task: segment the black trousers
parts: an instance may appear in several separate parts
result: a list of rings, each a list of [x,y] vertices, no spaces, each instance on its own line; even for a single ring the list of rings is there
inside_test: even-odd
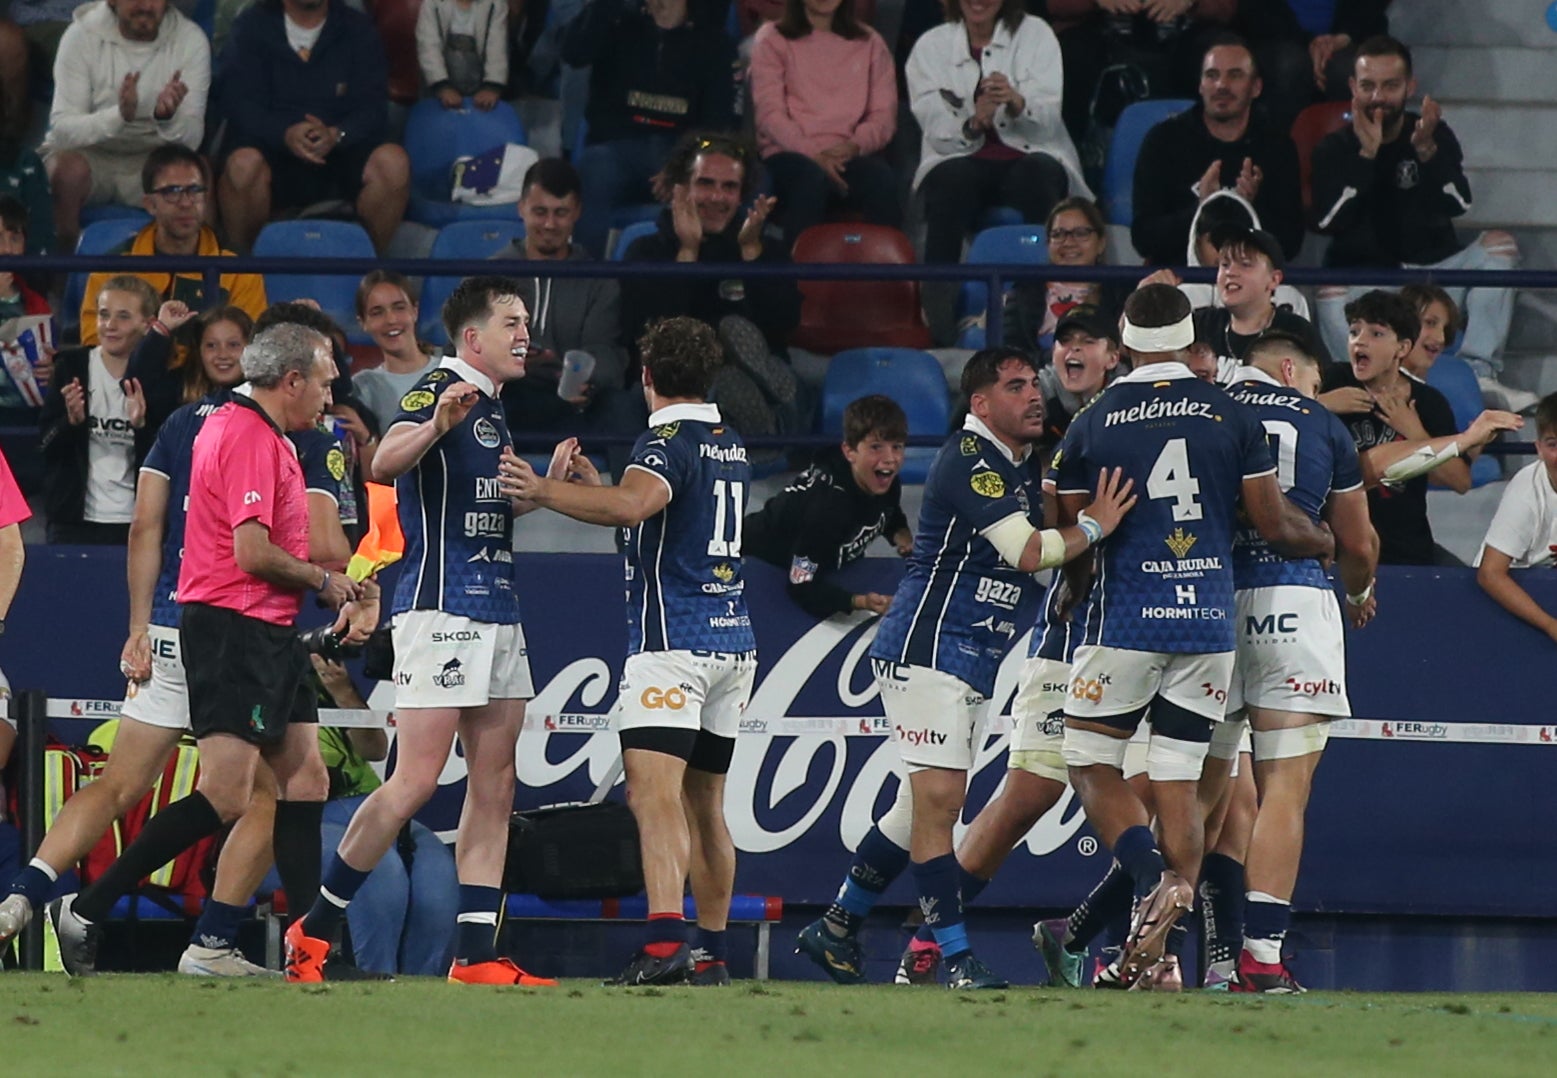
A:
[[[1027,223],[1043,223],[1052,207],[1069,193],[1069,177],[1060,161],[1047,153],[1035,152],[1014,160],[989,160],[968,156],[953,158],[936,165],[924,178],[921,184],[927,230],[925,257],[926,263],[955,263],[961,260],[963,238],[973,231],[980,216],[991,207],[1004,206],[1016,209]]]

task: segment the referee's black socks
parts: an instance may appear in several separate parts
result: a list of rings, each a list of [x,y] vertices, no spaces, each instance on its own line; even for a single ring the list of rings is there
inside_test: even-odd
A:
[[[107,919],[116,901],[143,879],[201,840],[216,833],[223,825],[220,816],[203,793],[198,791],[172,803],[149,819],[139,834],[97,881],[82,891],[72,906],[73,912],[88,923],[95,923]]]
[[[302,917],[318,899],[321,874],[321,826],[323,802],[278,800],[273,827],[274,854],[277,870],[287,897],[288,924]]]

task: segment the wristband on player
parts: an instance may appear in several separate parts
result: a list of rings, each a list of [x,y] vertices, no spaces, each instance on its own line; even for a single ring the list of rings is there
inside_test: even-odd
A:
[[[321,593],[327,589],[331,575],[330,571],[326,570],[322,570],[322,576],[321,581],[316,590]]]
[[[1366,604],[1373,595],[1374,585],[1374,581],[1371,579],[1367,586],[1360,592],[1355,595],[1348,593],[1346,597],[1348,604],[1355,607],[1360,607]]]
[[[1086,537],[1088,546],[1097,545],[1104,537],[1104,530],[1100,523],[1083,512],[1078,514],[1076,525]]]

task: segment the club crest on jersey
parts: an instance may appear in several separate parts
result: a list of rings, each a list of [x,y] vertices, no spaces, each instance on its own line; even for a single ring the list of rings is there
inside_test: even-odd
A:
[[[977,438],[972,435],[964,435],[961,439],[959,445],[960,451],[963,456],[976,456],[980,452]]]
[[[985,471],[975,473],[971,476],[970,485],[974,492],[988,498],[998,498],[1004,496],[1006,488],[1002,477],[994,471]]]
[[[501,440],[499,433],[495,425],[485,417],[481,417],[472,425],[472,432],[477,443],[486,448],[495,448],[500,444]]]
[[[718,580],[724,583],[729,583],[733,578],[735,574],[734,568],[728,563],[720,563],[714,567],[713,574]]]
[[[409,412],[419,411],[433,404],[437,398],[431,391],[423,389],[415,389],[405,394],[400,401],[400,407],[402,411]]]
[[[346,462],[344,452],[339,447],[332,447],[327,453],[325,462],[327,470],[332,478],[339,483],[344,478],[346,470]]]
[[[679,421],[663,425],[652,429],[657,438],[664,439],[668,439],[674,437],[679,430]]]
[[[793,561],[789,573],[789,582],[794,585],[800,585],[808,582],[815,578],[818,567],[818,563],[803,557],[796,557]]]
[[[447,369],[439,368],[429,373],[426,377],[429,382],[440,382],[448,380],[451,375]]]
[[[1186,535],[1182,528],[1176,528],[1164,541],[1176,558],[1183,559],[1198,540],[1194,534]]]

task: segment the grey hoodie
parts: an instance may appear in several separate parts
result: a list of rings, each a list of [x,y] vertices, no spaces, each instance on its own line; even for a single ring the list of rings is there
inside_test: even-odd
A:
[[[560,357],[571,349],[580,349],[594,356],[596,363],[590,382],[600,390],[623,388],[627,367],[627,353],[621,342],[621,316],[620,293],[617,281],[606,278],[550,277],[524,276],[517,278],[526,286],[522,297],[531,315],[530,332],[532,350],[550,350]],[[491,257],[495,261],[524,260],[524,241],[515,241]],[[575,244],[570,247],[569,261],[588,261],[588,253]]]

